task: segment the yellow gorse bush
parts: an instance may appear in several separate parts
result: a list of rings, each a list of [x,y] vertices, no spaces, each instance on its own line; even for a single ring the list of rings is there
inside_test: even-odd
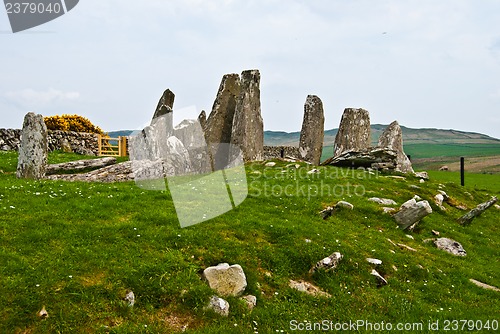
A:
[[[87,118],[77,115],[70,115],[64,114],[61,116],[57,115],[55,116],[43,117],[48,130],[53,130],[70,131],[79,132],[94,133],[104,135],[104,133],[101,128],[91,123]]]

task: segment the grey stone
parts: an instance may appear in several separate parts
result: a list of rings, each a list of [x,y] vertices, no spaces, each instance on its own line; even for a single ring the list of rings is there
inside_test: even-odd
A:
[[[231,143],[231,139],[233,128],[233,123],[237,105],[240,97],[241,87],[240,78],[238,74],[226,74],[223,77],[215,100],[210,114],[207,120],[205,130],[205,138],[211,152],[215,170],[218,170],[226,166],[229,158],[227,152],[223,149],[228,146],[218,144],[223,143]]]
[[[241,297],[241,301],[242,299],[246,304],[249,310],[253,310],[256,306],[257,304],[257,300],[256,296],[250,295],[245,296]]]
[[[337,208],[343,208],[351,210],[355,209],[354,208],[353,204],[350,203],[345,201],[340,201],[334,206]]]
[[[336,157],[347,151],[361,151],[369,148],[371,139],[370,119],[368,111],[363,109],[347,108],[344,111],[340,124],[339,129],[334,142],[334,157]]]
[[[229,314],[229,307],[230,307],[229,303],[225,300],[221,298],[216,296],[212,296],[207,307],[207,308],[212,310],[216,313],[222,316],[226,316],[226,318]]]
[[[246,288],[247,284],[245,273],[240,265],[234,265],[230,266],[226,263],[223,263],[216,266],[205,269],[203,273],[204,278],[212,289],[222,296],[240,296]]]
[[[134,291],[129,290],[126,295],[124,299],[127,304],[127,306],[132,307],[134,306],[135,302],[135,296],[133,292]]]
[[[200,124],[204,132],[206,131],[207,125],[207,118],[205,110],[202,110],[198,117],[198,121]]]
[[[456,256],[466,256],[467,254],[461,244],[454,240],[447,238],[438,238],[438,239],[434,241],[434,243],[438,249],[444,250],[445,251]]]
[[[390,199],[381,198],[373,197],[374,198],[369,198],[368,201],[374,202],[380,205],[388,206],[389,205],[397,205],[397,204],[394,200]]]
[[[379,265],[383,264],[382,263],[382,261],[378,259],[370,258],[365,259],[368,260],[366,261],[372,264]]]
[[[331,165],[341,167],[349,167],[356,168],[361,167],[379,169],[395,169],[397,165],[397,152],[392,150],[379,148],[369,148],[358,151],[346,151],[334,157],[328,159],[323,162],[322,165]]]
[[[403,203],[400,209],[394,216],[394,217],[400,228],[406,229],[418,222],[422,219],[428,215],[432,213],[432,209],[427,201],[421,201],[417,203],[415,199],[412,199],[404,203]]]
[[[427,172],[423,171],[421,172],[415,172],[415,176],[418,178],[425,180],[428,180],[429,178],[429,176]]]
[[[244,161],[259,161],[263,160],[263,149],[264,137],[263,122],[261,114],[260,89],[260,74],[258,70],[242,71],[241,80],[241,89],[237,104],[232,126],[231,143],[240,147],[243,153]]]
[[[25,115],[22,132],[21,133],[21,143],[19,149],[19,155],[16,176],[19,178],[25,178],[38,180],[44,178],[46,170],[48,150],[47,139],[47,129],[42,115],[36,115],[31,112]]]
[[[298,281],[290,280],[289,283],[290,288],[294,289],[298,291],[303,292],[312,296],[319,297],[323,297],[327,298],[331,297],[331,295],[323,291],[318,287],[308,282],[301,280]]]
[[[403,147],[403,136],[401,128],[398,122],[394,121],[386,128],[380,137],[378,143],[379,147],[393,150],[397,152],[396,169],[394,170],[404,173],[414,173],[411,162],[407,156],[404,152]]]
[[[316,263],[308,272],[313,273],[321,269],[325,270],[326,271],[330,271],[335,269],[343,257],[341,253],[337,252],[334,252],[334,253]]]
[[[371,274],[372,275],[376,277],[379,283],[379,285],[386,285],[388,284],[387,280],[374,269],[372,269]]]
[[[449,171],[449,167],[446,165],[441,167],[438,169],[441,171]]]
[[[65,171],[76,170],[74,171],[82,170],[88,168],[101,168],[106,166],[116,164],[116,158],[112,157],[104,157],[105,158],[79,160],[67,162],[66,163],[52,164],[47,165],[46,170],[46,175],[56,174]]]
[[[309,162],[314,165],[319,165],[322,152],[324,137],[324,116],[323,105],[321,99],[314,95],[308,95],[304,107],[304,116],[300,135],[299,146],[300,159]]]
[[[169,89],[166,89],[162,95],[162,96],[159,101],[153,116],[153,120],[157,118],[168,114],[172,112],[175,98],[175,94]]]
[[[483,283],[474,279],[469,279],[469,281],[477,286],[482,288],[485,289],[494,291],[499,292],[500,292],[500,289],[494,286]]]
[[[62,138],[64,139],[61,139],[60,144],[61,150],[66,153],[70,153],[73,152],[72,148],[69,142],[66,138]]]

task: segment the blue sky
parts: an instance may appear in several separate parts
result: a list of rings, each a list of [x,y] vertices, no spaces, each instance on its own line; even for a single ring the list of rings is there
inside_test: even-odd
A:
[[[107,131],[142,128],[150,119],[163,90],[170,88],[176,95],[176,119],[191,118],[203,109],[210,111],[223,74],[258,68],[261,72],[262,113],[266,130],[300,131],[304,105],[308,93],[318,95],[324,103],[327,130],[337,127],[345,107],[362,107],[370,112],[372,123],[388,123],[395,120],[408,127],[430,127],[480,132],[500,139],[500,0],[406,0],[285,0],[149,0],[139,1],[117,0],[82,0],[73,10],[60,18],[22,33],[12,34],[5,10],[0,11],[0,127],[20,128],[25,112],[34,111],[46,116],[67,113],[83,115]]]

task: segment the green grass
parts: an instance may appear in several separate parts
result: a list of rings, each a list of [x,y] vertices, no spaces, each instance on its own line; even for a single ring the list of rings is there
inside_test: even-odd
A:
[[[498,175],[485,174],[473,173],[465,173],[464,179],[465,187],[464,189],[471,190],[480,190],[485,191],[492,194],[500,195],[500,176]],[[429,174],[432,179],[437,181],[451,183],[458,185],[460,185],[461,179],[460,172],[438,171],[428,171]]]
[[[440,157],[476,157],[500,155],[500,144],[447,144],[431,143],[429,144],[405,144],[404,149],[406,154],[411,156],[412,159]]]
[[[410,177],[405,181],[333,167],[319,167],[320,173],[309,175],[304,164],[298,171],[278,161],[276,167],[267,168],[257,163],[248,165],[249,197],[236,209],[204,223],[180,229],[169,191],[157,192],[139,189],[133,182],[110,184],[50,181],[29,181],[15,179],[16,153],[0,152],[0,258],[0,333],[173,333],[188,323],[187,333],[291,333],[290,321],[321,321],[345,322],[362,319],[374,322],[396,323],[415,322],[427,326],[428,322],[465,319],[499,322],[500,299],[498,293],[481,289],[469,283],[469,277],[500,287],[500,247],[498,219],[499,211],[491,208],[466,228],[457,224],[456,220],[463,212],[448,206],[444,213],[431,203],[435,212],[420,223],[410,239],[396,225],[392,217],[383,213],[379,206],[366,200],[374,196],[392,198],[400,204],[416,194],[430,201],[444,182],[445,190],[456,202],[472,208],[498,190],[498,176],[481,186],[463,188],[442,178],[440,174],[431,174],[431,181],[421,185],[416,178]],[[212,292],[200,276],[201,270],[221,262],[239,263],[245,271],[248,282],[247,292],[258,297],[257,307],[251,312],[236,298],[229,298],[230,316],[226,319],[204,309]],[[458,258],[438,250],[422,241],[432,237],[431,229],[462,243],[469,256]],[[292,290],[287,286],[290,279],[306,279],[331,294],[332,298],[314,298]],[[344,258],[335,272],[307,274],[312,265],[335,251],[342,252]],[[326,221],[317,212],[339,200],[347,200],[355,206],[354,211],[339,211]],[[379,258],[384,262],[378,269],[390,283],[380,288],[370,272],[372,265],[365,261],[367,257]],[[125,306],[122,299],[129,288],[136,294],[136,305],[132,308]],[[79,157],[57,153],[50,156],[51,161],[71,160]],[[393,246],[387,239],[413,247],[416,253]],[[50,317],[42,321],[35,315],[45,305]],[[280,192],[288,186],[288,193]]]

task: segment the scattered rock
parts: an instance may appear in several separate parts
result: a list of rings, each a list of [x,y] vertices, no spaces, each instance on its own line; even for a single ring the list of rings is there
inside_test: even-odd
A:
[[[382,208],[384,213],[386,213],[390,214],[398,210],[396,208],[388,207],[384,207]]]
[[[419,182],[421,183],[425,183],[425,180],[424,179],[420,179]]]
[[[328,271],[334,270],[343,257],[341,253],[337,252],[336,252],[325,258],[315,264],[309,271],[309,273],[313,273],[321,269]]]
[[[321,214],[323,219],[325,220],[331,216],[335,210],[335,207],[332,207],[328,206],[328,207],[321,211],[320,214]]]
[[[402,181],[406,180],[406,177],[393,175],[390,175],[385,177],[398,180],[402,180]]]
[[[418,178],[426,180],[429,180],[429,177],[427,172],[423,171],[421,172],[415,172],[415,176]]]
[[[305,161],[307,161],[314,165],[319,165],[322,152],[324,137],[324,116],[323,105],[321,99],[314,95],[308,95],[304,107],[304,115],[302,127],[300,135],[299,146],[299,158]]]
[[[306,173],[310,175],[313,174],[317,174],[321,172],[317,169],[315,168],[311,170]]]
[[[129,290],[124,298],[125,302],[126,302],[128,307],[133,307],[135,302],[135,296],[133,292],[134,291]]]
[[[354,208],[354,207],[351,203],[344,201],[339,201],[335,206],[335,208],[343,208],[351,210],[355,209]]]
[[[272,167],[276,166],[276,163],[274,162],[269,162],[265,164],[265,167]]]
[[[368,201],[374,202],[380,205],[386,205],[384,206],[393,205],[397,205],[397,204],[394,200],[390,199],[381,198],[373,197],[374,198],[369,198]]]
[[[48,152],[47,135],[47,129],[42,115],[36,115],[31,112],[25,115],[23,126],[21,133],[21,141],[19,151],[17,170],[16,174],[17,178],[32,179],[38,180],[44,178],[46,170]]]
[[[438,238],[438,239],[434,241],[434,243],[438,249],[444,250],[445,251],[456,256],[466,256],[467,254],[461,244],[454,240],[447,238]]]
[[[205,269],[202,276],[208,281],[209,286],[219,294],[223,296],[240,296],[244,291],[247,285],[246,276],[241,266],[236,264],[231,266],[226,263],[221,263],[219,265]]]
[[[370,263],[373,264],[377,265],[381,265],[382,263],[382,261],[378,259],[370,258],[365,259]]]
[[[363,109],[346,108],[343,113],[338,132],[335,138],[334,147],[334,158],[345,152],[352,151],[359,151],[367,149],[370,147],[371,133],[369,112]]]
[[[413,189],[419,190],[422,188],[416,185],[410,185],[409,187]]]
[[[432,230],[432,234],[436,236],[440,236],[440,232],[436,231],[437,230]]]
[[[500,210],[500,205],[495,204],[495,208],[499,210]]]
[[[458,219],[458,222],[462,225],[468,225],[472,222],[475,217],[479,216],[486,210],[492,206],[497,202],[497,197],[492,197],[490,200],[484,203],[480,204],[475,208],[470,211],[470,212]]]
[[[414,195],[413,200],[414,198],[416,202],[417,200],[417,202],[423,199],[418,195]]]
[[[308,282],[302,280],[298,281],[290,280],[289,284],[290,288],[306,293],[313,296],[329,298],[331,295],[323,291],[319,288],[316,286]]]
[[[449,171],[449,167],[445,165],[445,166],[440,167],[439,170],[440,171]]]
[[[406,229],[419,221],[428,215],[432,213],[432,209],[427,201],[421,201],[417,203],[415,199],[411,199],[403,204],[400,209],[400,211],[393,215],[395,219],[401,229]]]
[[[379,283],[379,285],[387,285],[388,283],[386,279],[382,276],[374,269],[372,269],[371,274],[372,275],[376,277]]]
[[[43,306],[41,310],[37,313],[37,316],[42,319],[45,319],[49,317],[49,315],[47,311],[46,310],[45,306]]]
[[[229,303],[225,300],[221,298],[216,296],[212,296],[207,307],[207,308],[212,310],[216,313],[222,316],[226,316],[226,318],[229,314],[229,307],[230,307]]]
[[[481,282],[474,279],[472,279],[468,280],[477,286],[480,287],[484,289],[491,290],[498,292],[500,292],[500,289],[494,286],[489,285]]]
[[[414,173],[411,162],[403,150],[403,136],[401,128],[398,122],[394,121],[387,127],[381,135],[378,142],[378,146],[384,148],[393,150],[397,152],[396,166],[394,170],[404,173]]]
[[[444,196],[442,194],[438,194],[434,197],[435,203],[442,211],[444,211],[447,209],[443,206]]]
[[[241,73],[241,88],[239,97],[237,102],[232,126],[231,143],[241,148],[245,161],[259,161],[263,159],[263,151],[264,137],[263,122],[261,114],[260,89],[260,74],[258,70],[248,70]]]
[[[246,295],[248,296],[241,297],[241,298],[246,304],[249,310],[253,310],[256,306],[257,304],[257,300],[256,296],[250,295]]]

